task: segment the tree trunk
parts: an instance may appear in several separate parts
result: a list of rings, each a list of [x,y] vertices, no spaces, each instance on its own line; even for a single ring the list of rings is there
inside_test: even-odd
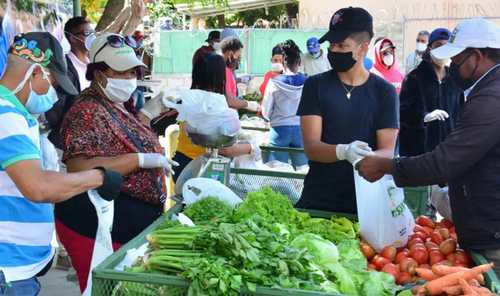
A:
[[[226,27],[225,20],[225,15],[223,14],[217,16],[218,22],[218,27],[220,28],[224,28]]]
[[[115,20],[122,10],[125,4],[125,0],[109,0],[106,5],[105,9],[102,16],[99,21],[96,27],[96,31],[100,31],[106,28]]]

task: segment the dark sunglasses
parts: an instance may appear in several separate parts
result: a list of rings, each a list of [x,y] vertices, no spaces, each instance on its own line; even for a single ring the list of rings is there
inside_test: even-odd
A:
[[[109,35],[107,39],[106,43],[98,50],[94,56],[94,61],[95,63],[95,59],[100,52],[101,51],[108,45],[111,47],[116,48],[121,48],[125,46],[126,45],[130,47],[135,50],[136,49],[140,47],[140,46],[136,40],[131,36]]]

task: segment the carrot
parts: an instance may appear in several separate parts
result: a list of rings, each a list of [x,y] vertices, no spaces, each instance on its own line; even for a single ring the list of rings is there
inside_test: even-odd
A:
[[[453,286],[445,287],[443,290],[446,294],[451,296],[462,295],[462,287],[459,285],[455,285]]]
[[[480,285],[477,279],[472,279],[468,281],[469,285],[473,286],[480,287]]]
[[[468,280],[476,278],[478,274],[484,273],[488,271],[494,266],[491,262],[490,264],[486,264],[480,265],[465,271],[456,272],[428,282],[425,286],[427,291],[431,295],[438,295],[442,293],[444,288],[447,287],[457,285],[460,278],[461,279]]]
[[[473,285],[472,289],[481,296],[494,296],[494,294],[488,289],[484,287],[474,287]]]
[[[458,281],[463,290],[464,294],[478,295],[472,288],[464,279],[460,278]]]
[[[457,272],[470,270],[470,268],[463,267],[459,266],[449,266],[441,264],[436,264],[432,266],[432,270],[434,274],[439,277],[443,276]],[[481,285],[484,285],[485,281],[484,280],[484,276],[481,274],[479,274],[476,279],[478,280]]]
[[[433,270],[422,268],[415,268],[415,270],[418,276],[428,281],[435,280],[433,279],[439,278],[431,271]]]

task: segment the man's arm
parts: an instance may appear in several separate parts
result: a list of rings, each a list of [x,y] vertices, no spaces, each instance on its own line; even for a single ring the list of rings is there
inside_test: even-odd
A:
[[[325,163],[332,163],[337,161],[336,149],[336,145],[327,144],[321,141],[322,127],[322,117],[315,115],[308,115],[306,116],[301,116],[301,126],[303,137],[304,146],[305,152],[309,160]]]
[[[227,92],[225,96],[229,107],[237,110],[242,109],[244,109],[248,107],[248,102],[244,101],[246,100],[242,100],[235,98],[235,97],[228,93]]]
[[[382,157],[393,158],[394,156],[395,148],[397,137],[399,130],[397,129],[392,129],[386,128],[388,129],[382,129],[377,131],[377,148],[378,148],[375,152],[375,154]]]
[[[42,171],[39,160],[24,160],[11,165],[6,168],[6,172],[16,185],[19,190],[25,197],[34,202],[44,202],[55,203],[64,201],[76,195],[89,190],[97,188],[103,184],[103,173],[99,170],[90,170],[78,173],[71,173],[67,174],[48,171]]]

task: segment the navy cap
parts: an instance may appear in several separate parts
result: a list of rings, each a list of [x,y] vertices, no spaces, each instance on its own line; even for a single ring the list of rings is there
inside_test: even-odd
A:
[[[449,40],[451,33],[448,29],[444,28],[438,28],[434,30],[433,30],[429,38],[428,45],[432,45],[433,42],[441,40]]]
[[[209,34],[207,40],[206,38],[206,42],[208,42],[214,40],[220,40],[221,33],[219,32],[221,31],[211,31]]]
[[[341,9],[334,13],[331,19],[328,32],[324,36],[320,38],[319,42],[322,43],[325,41],[336,42],[341,42],[354,33],[367,31],[373,38],[373,18],[365,9],[358,7],[349,7]]]

